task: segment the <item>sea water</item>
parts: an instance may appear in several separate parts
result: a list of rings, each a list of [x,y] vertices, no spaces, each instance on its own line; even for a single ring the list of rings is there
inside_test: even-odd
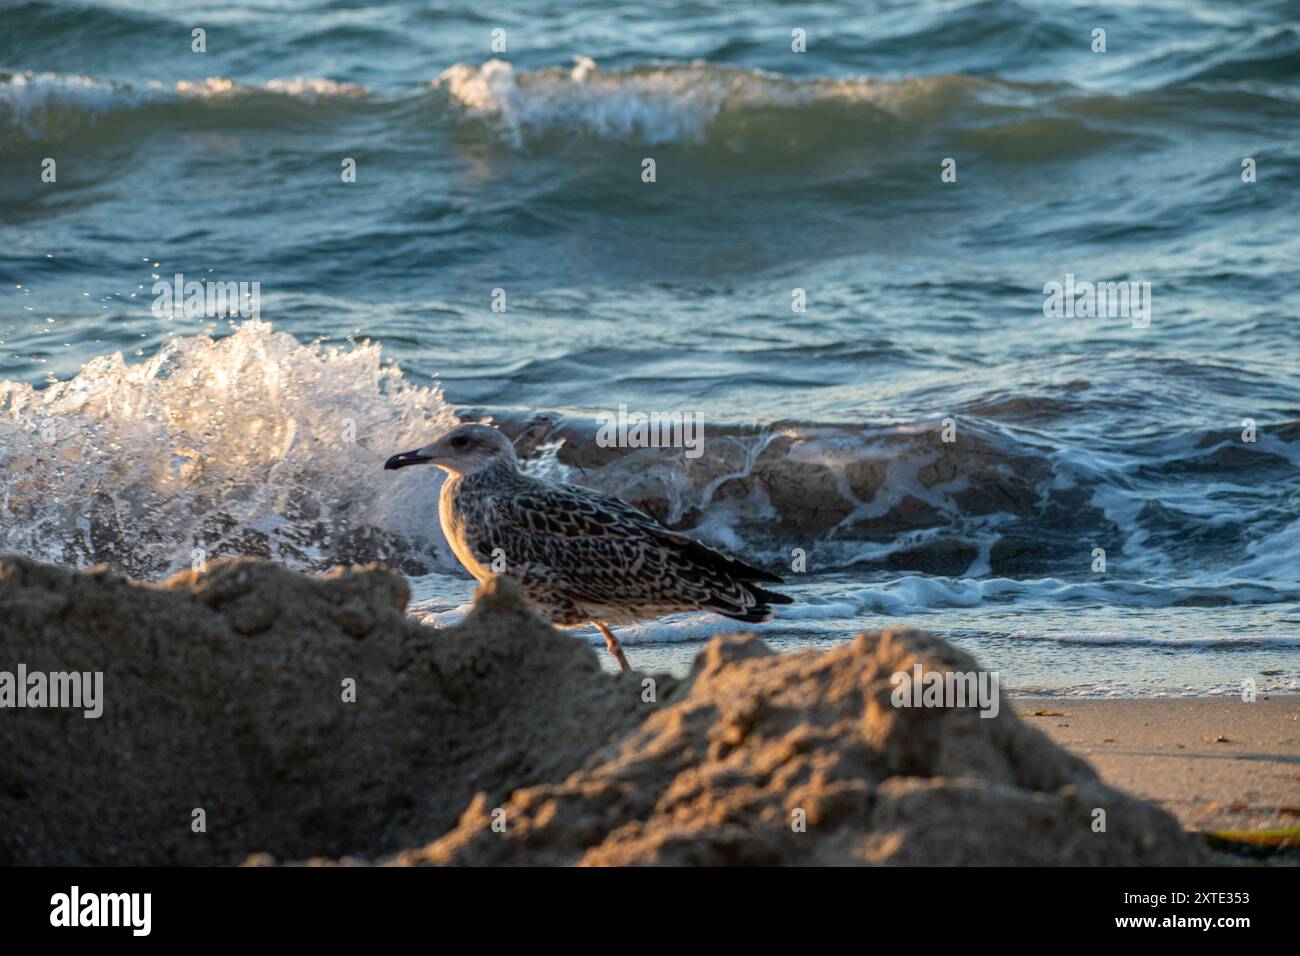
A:
[[[417,446],[468,409],[589,419],[627,406],[705,421],[699,462],[666,452],[635,475],[569,466],[560,450],[544,447],[528,467],[627,496],[706,541],[784,575],[797,602],[761,631],[780,650],[833,645],[862,629],[915,624],[954,640],[1020,692],[1132,695],[1298,690],[1300,631],[1300,9],[1292,3],[723,3],[227,3],[2,1],[0,37],[0,547],[79,567],[101,562],[151,581],[221,554],[258,554],[310,571],[353,560],[384,559],[413,576],[416,616],[443,623],[464,614],[471,590],[436,528],[436,473],[380,470],[389,454]],[[736,628],[723,618],[687,614],[623,630],[635,665],[682,670],[707,636]],[[846,507],[827,515],[771,488],[809,489],[814,472],[845,492]],[[213,283],[259,289],[256,312],[241,293],[209,307]],[[774,471],[760,457],[774,435],[792,446]]]

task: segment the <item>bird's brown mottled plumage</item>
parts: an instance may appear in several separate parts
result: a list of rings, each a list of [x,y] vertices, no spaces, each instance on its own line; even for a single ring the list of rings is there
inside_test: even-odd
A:
[[[768,619],[772,604],[791,603],[790,597],[766,590],[761,584],[780,583],[780,579],[663,527],[650,516],[619,499],[582,487],[531,477],[520,472],[510,443],[501,433],[485,425],[461,425],[428,447],[391,458],[386,468],[425,461],[441,465],[449,474],[441,492],[440,513],[444,532],[461,562],[480,581],[500,573],[516,579],[527,601],[552,622],[565,627],[589,623],[624,624],[681,611],[708,610],[749,623]]]

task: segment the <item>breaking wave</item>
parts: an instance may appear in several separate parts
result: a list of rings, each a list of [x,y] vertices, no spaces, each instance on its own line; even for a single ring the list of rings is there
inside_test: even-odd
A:
[[[431,432],[456,420],[437,390],[408,383],[396,367],[382,363],[379,346],[363,342],[351,348],[305,345],[262,322],[247,322],[227,337],[175,337],[147,362],[129,365],[120,353],[94,358],[76,378],[37,390],[26,384],[0,382],[0,547],[75,567],[103,563],[141,578],[158,579],[205,558],[242,554],[260,555],[303,569],[324,569],[341,562],[384,559],[409,569],[437,562],[442,546],[434,502],[409,483],[379,490],[382,460],[392,449],[422,443]]]
[[[1098,599],[1134,606],[1206,607],[1300,599],[1294,560],[1300,549],[1300,523],[1287,513],[1220,515],[1209,523],[1170,508],[1152,508],[1137,476],[1157,472],[1156,486],[1211,467],[1218,482],[1251,481],[1271,472],[1293,477],[1300,462],[1300,424],[1286,423],[1266,430],[1249,453],[1227,434],[1191,433],[1119,468],[973,418],[964,420],[960,441],[945,443],[939,419],[887,424],[823,424],[797,421],[707,428],[706,455],[688,459],[672,448],[605,448],[591,419],[560,415],[457,410],[436,389],[413,384],[368,341],[345,347],[305,344],[261,321],[239,324],[230,335],[175,337],[148,361],[128,363],[120,353],[94,358],[77,377],[43,387],[0,382],[0,548],[76,566],[102,563],[151,580],[191,565],[196,558],[252,553],[307,570],[380,559],[414,574],[455,569],[438,529],[435,473],[383,473],[383,460],[463,418],[489,415],[513,438],[528,470],[582,483],[630,500],[668,525],[781,569],[801,554],[810,574],[884,574],[899,580],[859,595],[861,608],[884,614],[905,607],[963,607],[1003,598],[1018,588],[1049,589],[1062,604]],[[1126,587],[1101,593],[1093,550],[1100,545]]]
[[[422,89],[380,96],[363,86],[319,78],[293,78],[246,85],[221,76],[177,83],[132,85],[81,75],[50,73],[0,74],[0,130],[22,142],[59,141],[89,130],[100,132],[147,118],[141,133],[157,133],[159,123],[216,122],[256,125],[267,119],[327,122],[340,110],[381,111],[386,122],[419,126],[433,119],[513,150],[578,139],[645,145],[684,144],[735,154],[809,157],[833,148],[913,144],[931,133],[960,137],[968,147],[1008,161],[1110,143],[1145,135],[1143,121],[1184,119],[1190,132],[1209,110],[1238,111],[1257,101],[1273,103],[1273,94],[1257,89],[1166,88],[1119,96],[1057,84],[1018,82],[987,76],[946,74],[885,80],[868,76],[791,77],[761,70],[704,62],[657,62],[608,71],[580,55],[573,66],[520,70],[503,60],[453,65]]]
[[[808,148],[807,135],[820,129],[826,135],[837,124],[839,136],[883,135],[889,129],[938,117],[994,82],[967,77],[943,76],[897,81],[878,80],[866,77],[794,79],[767,72],[697,62],[648,65],[615,72],[602,72],[589,57],[577,57],[574,67],[519,72],[508,62],[493,59],[480,66],[459,64],[447,69],[435,83],[467,117],[488,120],[499,134],[515,146],[551,136],[587,135],[600,139],[655,144],[702,141],[708,135],[722,143],[750,140]]]
[[[242,84],[221,76],[198,81],[180,81],[167,86],[156,82],[140,85],[99,80],[82,74],[30,73],[0,74],[0,126],[7,138],[18,137],[31,141],[59,141],[83,129],[94,128],[118,115],[138,113],[145,110],[182,111],[187,107],[255,110],[269,106],[284,106],[295,102],[308,105],[323,101],[358,100],[370,95],[364,87],[317,78],[278,79],[259,84]]]

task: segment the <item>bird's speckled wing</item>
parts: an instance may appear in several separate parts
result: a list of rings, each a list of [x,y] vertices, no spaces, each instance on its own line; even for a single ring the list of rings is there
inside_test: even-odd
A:
[[[507,565],[506,573],[518,579],[525,593],[561,624],[594,619],[620,623],[680,610],[705,608],[739,616],[750,614],[764,600],[747,581],[773,580],[767,575],[663,528],[654,519],[622,501],[586,489],[552,483],[530,482],[527,486],[480,501],[483,513],[473,532],[472,548],[485,557],[500,547]]]

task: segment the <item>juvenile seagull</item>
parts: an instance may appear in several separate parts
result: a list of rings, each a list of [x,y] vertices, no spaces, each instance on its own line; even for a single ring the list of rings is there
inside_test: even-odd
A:
[[[771,604],[792,604],[792,598],[760,588],[759,583],[780,583],[780,578],[725,556],[689,538],[669,530],[625,501],[584,488],[521,474],[511,441],[496,428],[474,423],[458,425],[427,446],[388,458],[385,470],[430,463],[448,473],[440,494],[441,526],[457,558],[480,583],[494,576],[493,564],[517,581],[528,604],[556,625],[568,628],[594,622],[622,670],[629,667],[620,642],[609,627],[688,610],[708,610],[745,622],[761,622],[771,617]]]

